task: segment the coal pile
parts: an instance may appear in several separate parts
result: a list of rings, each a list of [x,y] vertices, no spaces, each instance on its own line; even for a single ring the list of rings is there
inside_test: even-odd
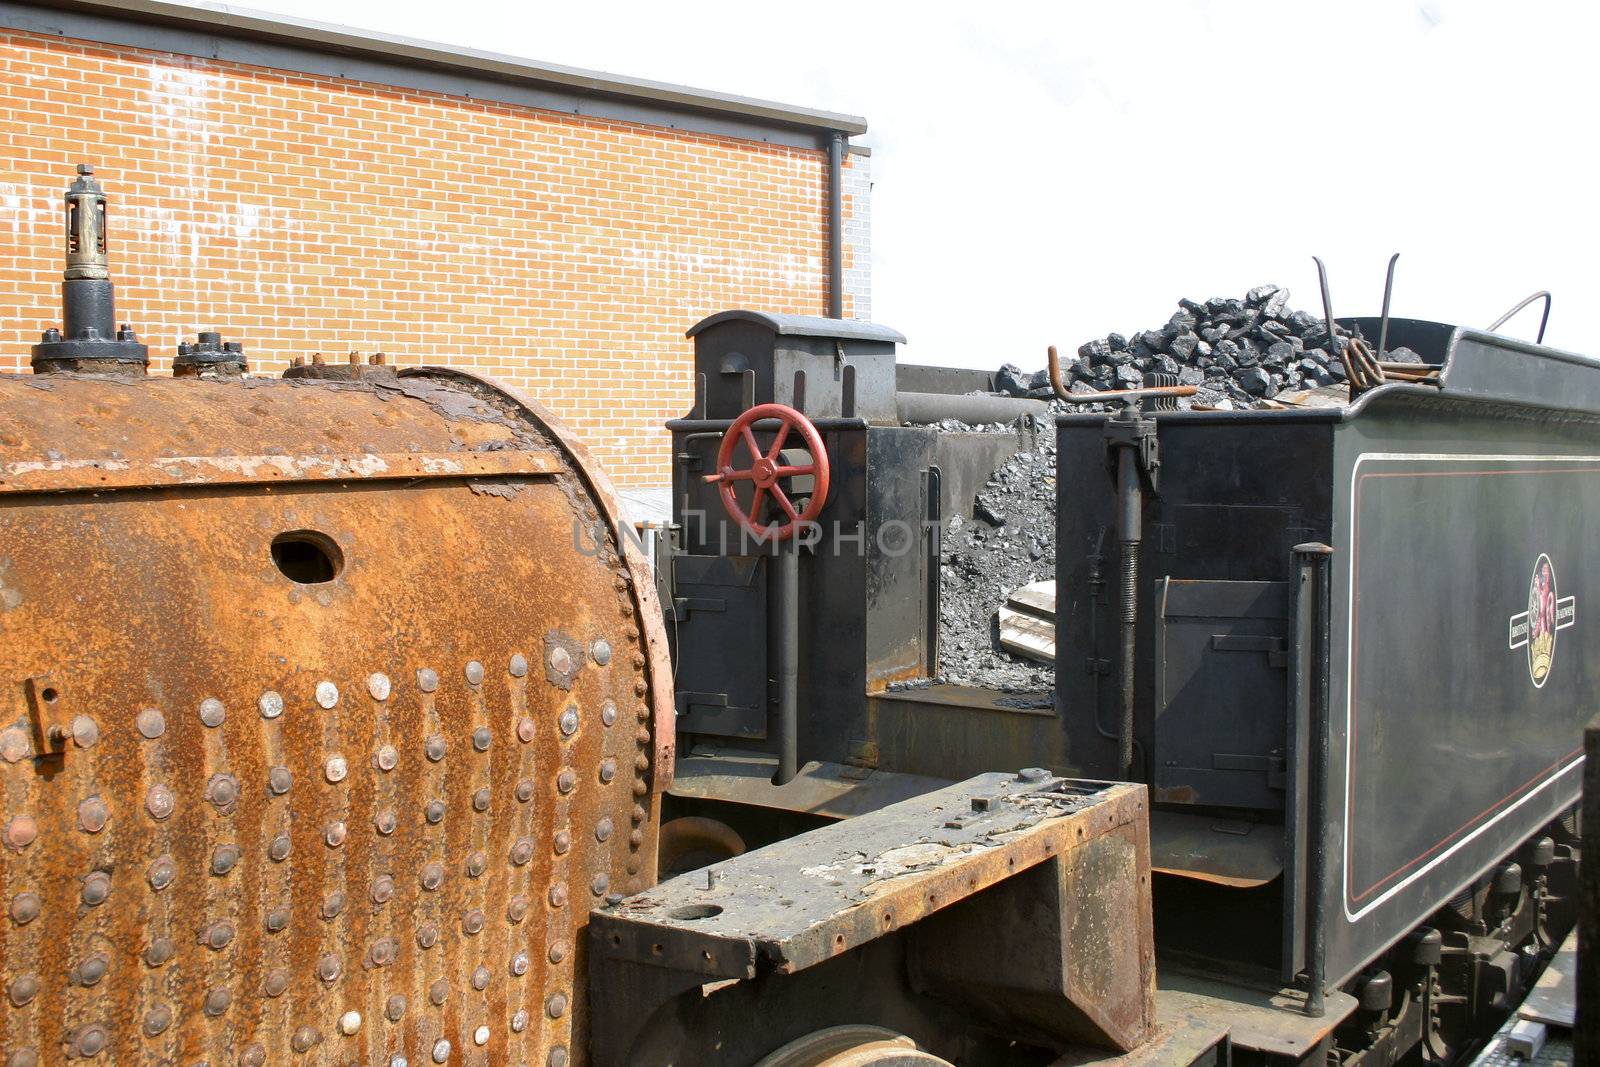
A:
[[[1198,387],[1193,398],[1179,398],[1179,407],[1221,409],[1276,406],[1272,401],[1281,394],[1344,384],[1346,373],[1321,317],[1288,308],[1289,290],[1272,284],[1250,289],[1243,299],[1218,297],[1204,301],[1178,300],[1178,309],[1163,327],[1127,335],[1114,333],[1081,345],[1074,356],[1062,356],[1062,373],[1070,391],[1078,395],[1144,386],[1146,373],[1171,374],[1180,384]],[[1008,364],[996,374],[997,389],[1010,395],[1047,399],[1053,396],[1046,371],[1027,374]],[[1385,358],[1403,362],[1421,362],[1420,357],[1403,347],[1389,351]]]
[[[941,571],[940,676],[922,684],[941,682],[1017,692],[1043,691],[1053,687],[1054,674],[1051,666],[1015,656],[1000,648],[996,614],[1010,592],[1030,582],[1053,577],[1055,568],[1055,499],[1056,449],[1052,434],[1039,434],[1035,446],[1018,452],[999,468],[975,500],[974,519],[950,518],[943,529]]]

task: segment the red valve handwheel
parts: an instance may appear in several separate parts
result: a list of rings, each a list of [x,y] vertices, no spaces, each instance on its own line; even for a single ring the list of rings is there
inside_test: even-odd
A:
[[[824,506],[829,488],[829,461],[820,433],[804,414],[786,405],[772,403],[755,406],[741,414],[727,429],[721,441],[716,458],[717,473],[703,476],[706,483],[717,483],[722,502],[730,518],[762,541],[789,539],[800,524],[812,521]],[[812,474],[815,483],[805,510],[798,511],[778,482],[782,478]],[[811,456],[811,462],[800,466],[784,465],[781,460],[782,449],[791,431],[798,432]],[[764,418],[780,422],[769,450],[762,452],[751,427]],[[769,497],[788,520],[780,525],[762,525],[759,518]],[[754,489],[748,513],[741,505],[734,490],[738,481],[752,481]],[[752,465],[741,469],[732,464],[741,441]]]

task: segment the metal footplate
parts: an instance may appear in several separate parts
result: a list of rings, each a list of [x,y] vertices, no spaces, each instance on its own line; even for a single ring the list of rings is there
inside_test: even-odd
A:
[[[751,1064],[781,1045],[823,1027],[864,1023],[891,1026],[937,1056],[978,1063],[984,1035],[1062,1050],[1076,1045],[1128,1051],[1153,1032],[1155,987],[1145,786],[1061,780],[1033,768],[1017,774],[988,774],[798,836],[676,878],[591,915],[592,1056],[596,1065],[670,1063]]]

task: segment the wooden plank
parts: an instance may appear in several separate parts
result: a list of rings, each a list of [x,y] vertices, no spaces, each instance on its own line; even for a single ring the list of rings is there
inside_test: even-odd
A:
[[[1051,579],[1027,584],[1012,592],[1008,598],[1008,605],[1014,608],[1053,619],[1056,613],[1056,581]]]
[[[1006,651],[1045,663],[1055,663],[1055,620],[1016,610],[1003,606],[999,611],[1000,644]]]

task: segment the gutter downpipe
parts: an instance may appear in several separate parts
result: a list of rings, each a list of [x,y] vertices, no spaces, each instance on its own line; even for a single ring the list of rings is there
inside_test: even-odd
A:
[[[843,319],[843,295],[842,172],[845,138],[843,134],[836,131],[831,134],[828,151],[828,185],[829,191],[828,214],[829,239],[828,290],[828,318]]]

